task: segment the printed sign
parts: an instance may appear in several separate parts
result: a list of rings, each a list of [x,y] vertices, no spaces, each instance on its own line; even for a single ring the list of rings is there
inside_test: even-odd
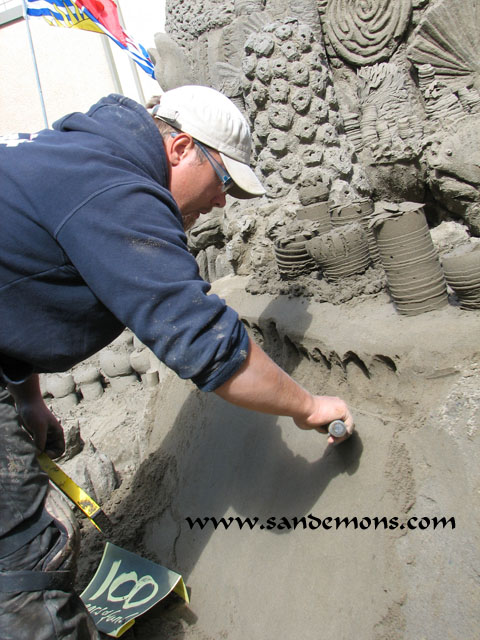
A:
[[[82,600],[94,620],[98,630],[112,637],[119,637],[134,624],[136,618],[145,612],[173,591],[180,595],[187,603],[189,599],[182,576],[166,568],[107,542],[101,561],[93,578],[81,595]]]

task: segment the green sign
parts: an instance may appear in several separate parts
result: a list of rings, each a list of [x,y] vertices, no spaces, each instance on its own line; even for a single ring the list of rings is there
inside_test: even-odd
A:
[[[134,624],[135,618],[141,615],[173,591],[188,601],[188,596],[182,576],[164,567],[107,542],[101,561],[93,578],[81,595],[82,600],[94,620],[98,630],[112,637],[119,637]]]

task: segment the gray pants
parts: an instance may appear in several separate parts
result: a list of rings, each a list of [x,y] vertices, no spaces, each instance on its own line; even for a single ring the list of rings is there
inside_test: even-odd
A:
[[[32,440],[20,425],[11,397],[8,392],[0,388],[0,640],[97,640],[99,637],[92,620],[78,595],[73,591],[74,566],[75,558],[69,546],[71,538],[64,520],[59,519],[45,508],[48,486],[48,478],[38,465]]]

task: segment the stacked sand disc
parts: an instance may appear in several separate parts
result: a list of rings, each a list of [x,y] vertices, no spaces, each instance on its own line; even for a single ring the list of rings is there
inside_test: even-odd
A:
[[[480,309],[480,244],[467,244],[459,247],[442,257],[442,264],[447,282],[457,296],[462,309]]]
[[[330,211],[331,203],[329,199],[329,189],[321,184],[311,185],[304,187],[300,187],[298,193],[300,202],[302,207],[297,209],[296,214],[298,220],[305,221],[309,221],[314,228],[316,234],[321,234],[329,231],[332,227],[330,219]]]
[[[445,278],[439,261],[437,252],[433,244],[422,205],[418,203],[397,203],[380,202],[375,204],[375,212],[372,217],[372,225],[382,264],[386,272],[388,287],[398,312],[405,315],[414,315],[440,308],[448,304]]]
[[[327,280],[336,281],[344,277],[364,272],[370,263],[370,258],[366,233],[361,224],[354,223],[337,228],[306,241],[306,249],[308,253],[321,268]]]
[[[281,238],[275,241],[274,246],[274,251],[278,269],[281,278],[286,279],[292,279],[302,275],[310,273],[317,268],[311,256],[307,253],[306,246],[306,242],[312,235],[307,233],[297,235],[290,238]]]
[[[369,250],[372,261],[376,263],[380,263],[380,257],[373,230],[369,224],[371,215],[374,213],[374,208],[373,201],[369,199],[357,200],[347,204],[342,204],[331,208],[330,213],[331,225],[334,228],[358,222],[362,224],[366,231]]]
[[[296,210],[296,216],[298,220],[311,222],[315,228],[316,233],[321,234],[325,233],[331,230],[332,226],[331,224],[329,211],[330,205],[328,201],[326,202],[320,202],[308,205]]]

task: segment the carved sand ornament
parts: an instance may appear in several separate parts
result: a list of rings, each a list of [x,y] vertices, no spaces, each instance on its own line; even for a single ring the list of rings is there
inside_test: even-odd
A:
[[[447,282],[455,293],[462,309],[480,309],[480,244],[464,244],[443,256],[442,261],[443,267]]]
[[[274,244],[274,250],[279,274],[282,279],[290,279],[298,277],[301,275],[311,273],[315,268],[315,263],[306,249],[306,242],[311,238],[311,234],[306,233],[297,235],[291,238],[282,238],[277,240]]]
[[[305,243],[306,251],[321,268],[327,280],[333,282],[340,280],[344,277],[364,272],[370,264],[370,258],[366,233],[360,223],[352,223],[315,237]]]
[[[214,29],[229,25],[234,17],[234,2],[230,0],[221,3],[216,0],[165,0],[165,24],[166,32],[181,46],[187,46],[198,39],[202,35]]]
[[[448,301],[445,278],[439,260],[437,251],[434,247],[424,212],[422,204],[413,202],[393,203],[381,201],[375,203],[375,210],[370,219],[382,264],[385,270],[390,294],[398,312],[404,315],[415,315],[437,309],[447,305]]]
[[[302,200],[300,191],[311,186],[326,185],[334,203],[367,196],[370,190],[361,170],[355,170],[358,163],[344,130],[337,97],[333,88],[333,80],[322,44],[314,35],[312,29],[294,18],[290,17],[264,25],[262,30],[250,35],[244,45],[245,56],[242,62],[243,78],[242,85],[245,98],[245,110],[251,122],[258,164],[269,199],[277,199],[289,196],[292,201]]]
[[[349,204],[337,205],[331,208],[330,213],[330,220],[332,228],[336,228],[357,223],[362,225],[366,234],[369,252],[371,260],[376,263],[381,263],[380,257],[372,228],[369,223],[374,210],[374,205],[372,200],[368,199],[363,199],[350,202]]]
[[[395,159],[415,157],[421,153],[423,129],[419,120],[415,114],[409,95],[405,70],[393,63],[387,63],[383,62],[359,69],[357,73],[359,84],[359,95],[362,111],[359,123],[364,146],[370,147],[376,160],[397,158]]]
[[[245,3],[241,4],[235,3],[235,10],[239,17],[235,18],[232,22],[223,28],[219,42],[216,55],[217,59],[212,70],[215,88],[226,95],[243,111],[244,103],[242,92],[242,83],[244,73],[247,78],[255,78],[257,62],[256,54],[262,59],[258,72],[259,76],[267,78],[271,72],[266,60],[270,55],[274,45],[267,37],[256,41],[256,47],[255,54],[242,59],[243,49],[246,40],[253,34],[260,32],[265,24],[269,19],[265,12],[249,13],[259,3]],[[246,14],[242,15],[243,10]]]
[[[250,14],[259,11],[263,11],[265,4],[265,0],[234,0],[234,4],[235,14],[238,16]]]
[[[356,66],[363,66],[384,60],[388,60],[397,47],[408,25],[412,10],[412,0],[330,0],[324,11],[322,20],[324,31],[337,55],[343,60]]]
[[[480,218],[479,214],[480,200],[480,120],[478,114],[471,114],[462,117],[455,123],[439,128],[437,132],[431,136],[425,154],[428,168],[427,179],[434,197],[441,202],[443,206],[456,216],[464,219],[473,235],[478,237],[480,233]]]
[[[289,0],[288,14],[293,17],[296,18],[315,32],[315,33],[320,32],[319,13],[318,0]]]
[[[415,31],[413,41],[407,51],[407,55],[417,67],[424,65],[431,65],[436,79],[445,83],[455,90],[473,84],[480,88],[480,48],[479,44],[480,22],[480,5],[478,0],[443,0],[427,11],[422,21]]]
[[[184,50],[165,33],[156,33],[154,37],[155,39],[155,48],[150,48],[148,52],[155,66],[155,75],[156,79],[163,91],[166,91],[187,84],[193,84],[195,79],[194,74]]]

